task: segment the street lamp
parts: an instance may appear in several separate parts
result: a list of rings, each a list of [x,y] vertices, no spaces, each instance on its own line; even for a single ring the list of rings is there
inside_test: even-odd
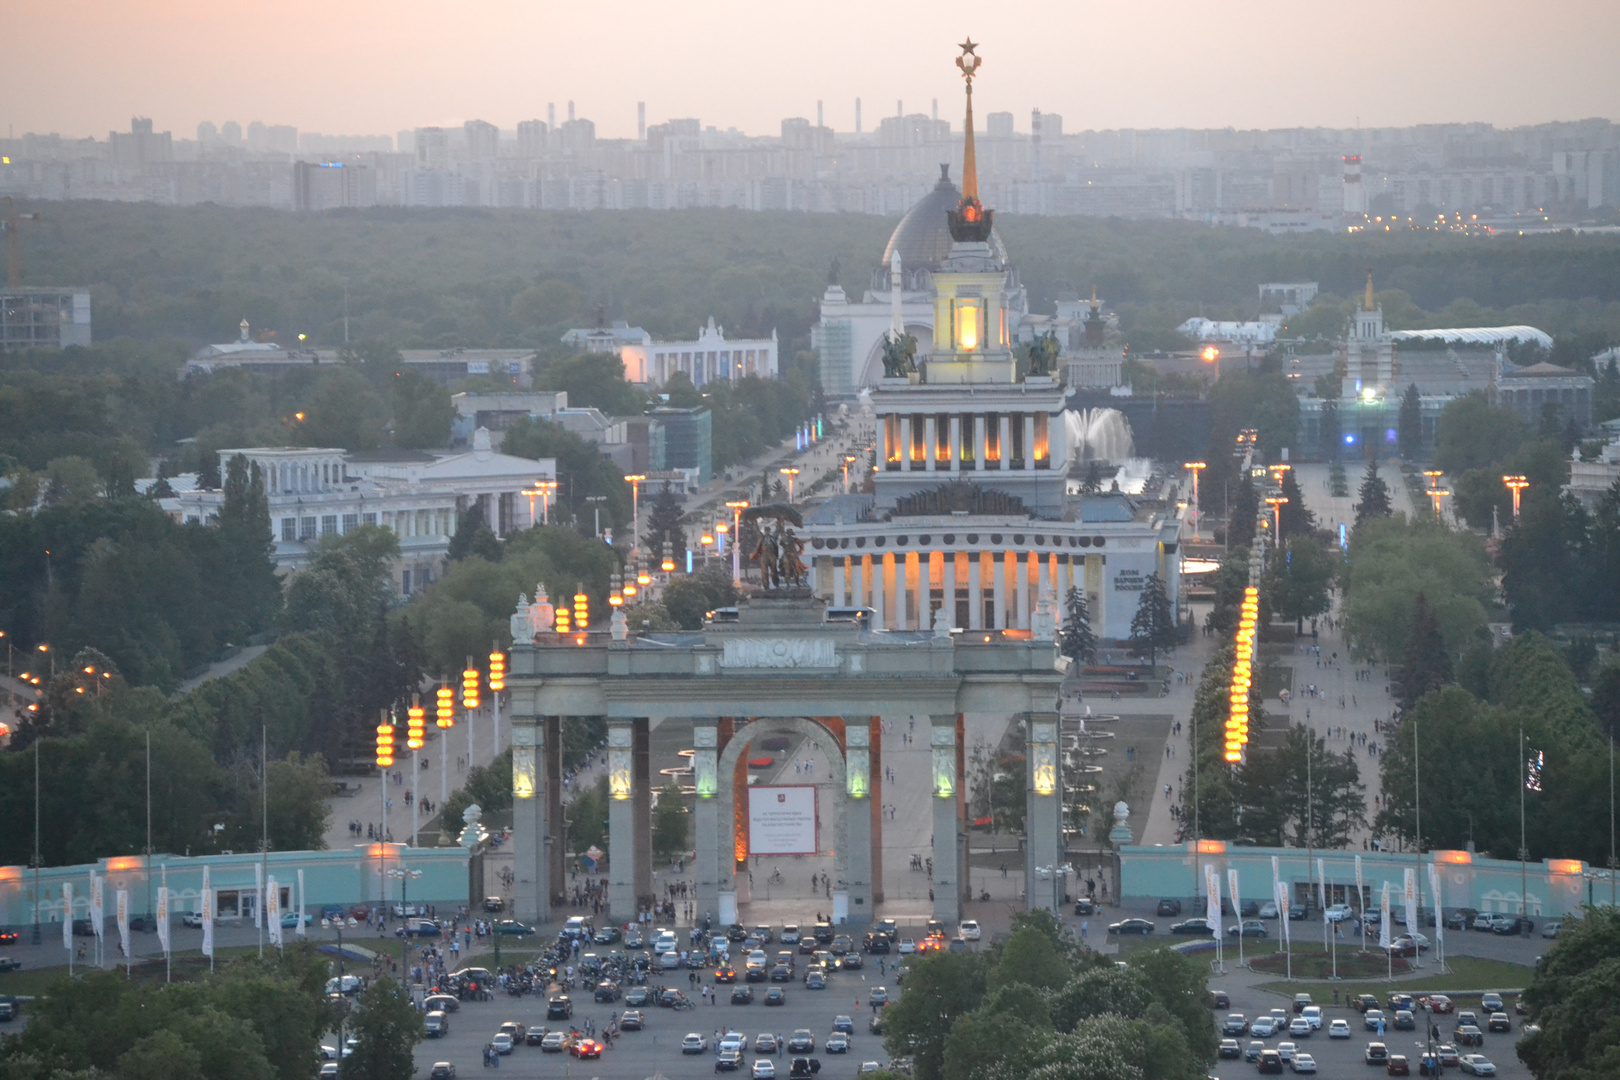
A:
[[[1199,476],[1201,471],[1207,467],[1207,463],[1199,461],[1195,462],[1184,463],[1184,468],[1191,471],[1193,480],[1193,514],[1194,532],[1193,537],[1195,541],[1200,539],[1198,527],[1201,516],[1199,494]]]
[[[1521,491],[1530,485],[1528,479],[1522,475],[1503,475],[1503,483],[1512,491],[1513,513],[1515,519],[1519,516],[1521,503]]]
[[[647,479],[643,473],[624,476],[626,480],[632,483],[633,508],[633,518],[631,542],[630,547],[632,551],[638,550],[639,542],[639,484]]]
[[[858,458],[854,455],[844,455],[842,463],[843,482],[846,495],[850,493],[849,468]]]
[[[1279,495],[1274,495],[1265,497],[1265,502],[1273,508],[1274,526],[1273,543],[1280,549],[1281,545],[1280,520],[1280,506],[1289,502],[1287,497]]]
[[[600,523],[600,508],[602,503],[606,501],[606,495],[593,495],[585,497],[587,502],[593,504],[594,518],[594,534],[597,539],[602,539],[602,531]]]
[[[391,867],[386,870],[386,875],[400,881],[402,919],[409,918],[409,909],[407,901],[408,881],[422,877],[422,871],[400,867]],[[410,971],[407,952],[409,947],[408,923],[401,925],[401,982],[408,985]]]
[[[802,471],[797,467],[783,467],[778,470],[781,474],[787,475],[788,481],[788,495],[790,504],[794,502],[794,483],[795,477]]]
[[[1442,517],[1442,502],[1443,498],[1451,493],[1449,489],[1435,487],[1431,487],[1426,493],[1431,499],[1434,505],[1434,513],[1437,518]]]

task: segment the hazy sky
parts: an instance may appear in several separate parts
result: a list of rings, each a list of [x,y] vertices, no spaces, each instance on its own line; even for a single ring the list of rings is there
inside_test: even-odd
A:
[[[680,116],[756,134],[775,133],[783,116],[814,117],[818,98],[833,128],[852,131],[855,97],[863,98],[866,130],[903,100],[907,111],[928,111],[932,97],[959,127],[962,87],[952,61],[964,34],[983,44],[977,111],[1011,110],[1025,132],[1032,106],[1063,115],[1065,128],[1346,126],[1482,120],[1502,126],[1620,114],[1620,25],[1615,0],[1133,0],[1119,4],[1063,0],[813,0],[792,4],[759,0],[621,0],[610,4],[508,0],[5,0],[5,61],[0,66],[0,122],[14,130],[104,136],[139,114],[188,139],[200,120],[283,123],[326,133],[390,134],[405,128],[482,118],[506,128],[572,100],[603,137],[634,136],[637,101],[646,101],[649,124]]]

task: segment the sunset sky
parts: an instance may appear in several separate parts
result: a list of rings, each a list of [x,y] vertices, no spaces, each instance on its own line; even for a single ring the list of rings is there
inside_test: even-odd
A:
[[[983,44],[977,111],[1011,110],[1027,132],[1031,107],[1062,114],[1065,128],[1367,126],[1479,120],[1502,126],[1620,115],[1620,22],[1614,0],[1356,0],[1138,0],[1134,2],[817,0],[804,4],[718,0],[557,4],[541,0],[7,0],[0,82],[0,122],[10,131],[105,136],[139,114],[187,139],[201,120],[282,123],[329,134],[390,134],[411,127],[481,118],[507,128],[572,100],[603,137],[634,136],[637,101],[646,101],[649,123],[694,115],[708,125],[774,135],[783,116],[814,117],[818,98],[837,131],[853,130],[854,98],[863,97],[866,131],[904,100],[906,112],[926,111],[937,96],[942,116],[960,124],[961,82],[951,61],[964,34]]]

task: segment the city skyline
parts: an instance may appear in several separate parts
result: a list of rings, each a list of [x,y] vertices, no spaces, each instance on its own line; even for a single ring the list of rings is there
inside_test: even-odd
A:
[[[1605,62],[1620,38],[1599,0],[1557,0],[1530,10],[1513,3],[1367,4],[1354,16],[1261,0],[1219,9],[1179,2],[1077,15],[1064,4],[1033,2],[987,11],[956,0],[873,9],[837,0],[800,23],[730,0],[711,1],[700,23],[660,5],[633,1],[620,24],[631,29],[605,38],[592,10],[534,10],[506,0],[483,0],[456,10],[458,27],[445,27],[443,11],[412,2],[387,7],[365,0],[336,9],[303,0],[213,8],[188,0],[142,0],[117,7],[24,0],[8,21],[17,40],[72,42],[72,49],[19,52],[0,74],[0,119],[9,131],[104,137],[138,114],[187,138],[200,121],[283,124],[335,134],[393,134],[403,129],[484,119],[506,129],[572,102],[605,139],[636,136],[638,102],[646,102],[648,124],[684,116],[754,135],[773,134],[784,117],[814,118],[820,101],[828,127],[853,132],[858,97],[866,132],[903,102],[905,113],[932,112],[960,129],[961,81],[947,61],[965,32],[982,41],[987,62],[977,86],[977,112],[1008,111],[1026,132],[1033,107],[1061,114],[1067,131],[1131,128],[1350,128],[1475,121],[1506,127],[1610,115],[1620,95],[1620,68]]]

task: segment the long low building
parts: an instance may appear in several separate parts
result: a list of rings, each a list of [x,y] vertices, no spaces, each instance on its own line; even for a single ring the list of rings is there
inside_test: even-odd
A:
[[[263,472],[275,559],[279,569],[292,572],[307,564],[322,538],[348,533],[366,524],[392,529],[402,549],[394,577],[401,595],[410,595],[438,578],[460,519],[469,509],[478,508],[489,528],[499,536],[543,522],[549,495],[531,495],[539,481],[556,481],[555,459],[532,460],[493,452],[488,430],[476,430],[471,451],[445,454],[394,449],[372,452],[349,452],[341,449],[269,447],[220,450],[220,476],[227,475],[230,460],[240,454]],[[223,490],[182,491],[175,496],[182,521],[207,524],[217,518],[225,500]]]

